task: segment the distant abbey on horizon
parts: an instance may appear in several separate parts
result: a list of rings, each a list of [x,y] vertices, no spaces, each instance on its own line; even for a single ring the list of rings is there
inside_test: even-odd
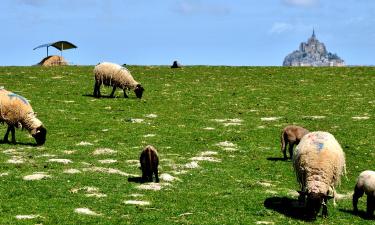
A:
[[[284,60],[283,66],[345,66],[345,62],[337,55],[327,51],[324,43],[319,42],[315,35],[315,31],[313,30],[312,36],[308,39],[307,43],[303,42],[300,45],[299,49],[287,55]]]

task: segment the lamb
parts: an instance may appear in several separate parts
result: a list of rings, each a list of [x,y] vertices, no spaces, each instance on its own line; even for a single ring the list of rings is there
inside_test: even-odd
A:
[[[293,125],[289,125],[284,128],[281,133],[281,150],[283,153],[285,161],[288,158],[286,153],[287,145],[289,145],[289,153],[291,160],[292,158],[294,145],[298,145],[298,144],[303,136],[309,132],[308,130],[302,127]]]
[[[40,120],[36,118],[36,115],[28,101],[23,97],[2,88],[0,90],[0,122],[4,123],[5,122],[8,126],[7,130],[4,137],[4,142],[8,142],[8,136],[10,131],[12,138],[12,143],[15,144],[16,143],[15,134],[15,128],[22,127],[29,131],[36,141],[37,145],[41,145],[45,144],[47,131]]]
[[[113,88],[112,93],[111,91],[110,97],[114,97],[114,94],[117,87],[123,89],[124,97],[128,98],[126,91],[132,89],[135,93],[137,98],[142,98],[142,96],[144,89],[141,84],[134,80],[129,70],[117,64],[112,63],[108,62],[103,62],[96,65],[94,69],[95,82],[94,89],[94,94],[93,92],[94,97],[101,97],[100,91],[100,87],[102,83],[106,86],[112,86]]]
[[[367,209],[366,214],[368,217],[372,217],[375,209],[375,171],[367,170],[362,172],[361,172],[357,180],[357,182],[354,189],[353,200],[352,200],[354,212],[357,213],[358,209],[357,205],[358,203],[358,199],[363,196],[365,192],[367,196]]]
[[[155,177],[156,182],[159,182],[158,171],[158,165],[159,161],[157,151],[155,147],[151,145],[147,145],[141,153],[140,157],[140,161],[142,173],[142,182],[152,182],[154,173]]]
[[[335,197],[335,186],[340,185],[341,175],[346,174],[345,154],[340,145],[334,137],[333,135],[327,132],[318,131],[306,134],[301,140],[296,149],[295,155],[293,159],[293,164],[299,184],[301,188],[299,199],[304,201],[306,195],[307,197],[306,207],[307,215],[310,219],[315,219],[320,210],[320,209],[323,204],[322,214],[323,218],[328,216],[327,203],[329,198]]]

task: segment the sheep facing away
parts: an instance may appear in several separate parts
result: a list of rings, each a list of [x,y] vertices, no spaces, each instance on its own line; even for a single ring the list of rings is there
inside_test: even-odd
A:
[[[367,196],[367,207],[366,214],[368,217],[372,217],[375,209],[375,171],[366,170],[366,171],[361,172],[357,180],[357,182],[354,189],[353,200],[352,198],[353,208],[354,212],[357,213],[358,209],[357,205],[358,203],[358,199],[363,196],[365,192]]]
[[[142,182],[152,182],[153,178],[153,175],[155,175],[155,181],[159,183],[158,171],[158,167],[159,161],[157,151],[155,147],[151,145],[149,145],[145,147],[141,153],[140,157],[140,161],[142,173]]]
[[[315,219],[321,208],[323,205],[322,214],[323,218],[328,216],[327,202],[331,197],[335,198],[335,186],[340,185],[341,175],[346,174],[345,154],[337,141],[331,133],[318,131],[306,134],[301,140],[296,149],[293,159],[293,164],[299,184],[301,188],[299,200],[305,201],[307,195],[306,212],[309,219]]]
[[[281,150],[283,153],[285,161],[288,157],[287,156],[286,149],[287,151],[287,146],[289,146],[289,153],[291,160],[293,156],[293,154],[294,146],[299,144],[300,141],[303,136],[309,132],[308,130],[302,127],[294,125],[288,125],[282,130],[281,135]]]
[[[12,143],[15,144],[16,143],[15,134],[15,129],[20,127],[24,128],[29,131],[36,141],[37,145],[41,145],[45,144],[47,131],[40,120],[36,118],[36,115],[28,101],[23,97],[19,95],[13,93],[2,88],[0,91],[0,122],[4,123],[5,122],[8,126],[7,130],[4,137],[4,142],[8,142],[8,136],[10,132],[12,136]]]
[[[96,65],[94,69],[94,74],[95,80],[94,91],[93,93],[94,97],[101,97],[100,91],[100,87],[102,84],[106,86],[112,86],[113,88],[112,93],[111,91],[110,97],[114,97],[114,95],[116,88],[122,88],[125,98],[129,98],[126,92],[128,90],[133,90],[135,93],[137,98],[142,98],[142,96],[144,89],[141,84],[134,80],[129,70],[117,64],[112,63],[108,62],[103,62]]]

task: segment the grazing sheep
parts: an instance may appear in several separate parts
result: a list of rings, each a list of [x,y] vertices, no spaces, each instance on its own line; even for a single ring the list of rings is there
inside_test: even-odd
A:
[[[340,185],[341,175],[346,173],[345,155],[340,145],[331,133],[318,131],[304,135],[296,149],[295,155],[293,159],[293,165],[296,173],[297,179],[301,187],[300,196],[299,200],[303,199],[307,196],[306,208],[308,217],[314,219],[319,212],[323,204],[322,217],[328,217],[327,202],[329,198],[335,197],[335,186]]]
[[[282,130],[281,135],[281,150],[283,153],[285,161],[288,158],[286,153],[287,145],[289,145],[289,151],[290,157],[292,160],[294,146],[298,144],[303,136],[309,132],[308,130],[302,127],[293,125],[288,125]]]
[[[4,137],[4,142],[8,142],[8,138],[9,132],[11,132],[12,138],[12,143],[15,144],[16,143],[15,136],[15,127],[22,127],[29,131],[36,141],[38,145],[42,145],[45,143],[47,130],[39,119],[37,119],[35,114],[31,106],[27,100],[23,97],[1,88],[0,91],[0,122],[5,122],[8,126],[7,130]]]
[[[366,213],[368,217],[372,217],[375,209],[375,171],[366,170],[366,171],[361,172],[357,180],[357,181],[356,185],[354,189],[353,200],[353,204],[354,212],[358,213],[358,206],[357,208],[358,200],[359,198],[363,196],[365,192],[367,196],[367,209]]]
[[[123,89],[124,97],[127,98],[126,90],[134,90],[135,94],[136,94],[137,98],[142,98],[142,96],[144,89],[141,84],[134,80],[129,70],[116,64],[108,62],[102,62],[95,66],[94,71],[95,81],[94,90],[94,94],[93,92],[94,97],[101,97],[100,91],[100,87],[102,83],[106,86],[112,86],[113,88],[112,93],[111,91],[110,97],[114,97],[114,94],[117,87]]]
[[[142,173],[142,182],[152,182],[154,173],[155,177],[156,182],[159,182],[158,171],[158,165],[159,161],[157,151],[155,147],[150,145],[147,145],[141,153],[140,157],[140,161]]]

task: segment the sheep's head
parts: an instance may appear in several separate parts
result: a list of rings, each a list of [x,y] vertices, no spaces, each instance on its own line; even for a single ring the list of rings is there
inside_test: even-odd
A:
[[[141,100],[142,96],[142,95],[144,91],[144,88],[140,85],[142,84],[137,84],[136,88],[134,90],[135,93],[138,99],[139,97]]]
[[[332,198],[332,197],[322,193],[314,193],[312,192],[307,194],[307,200],[306,207],[308,220],[309,219],[315,220],[317,215],[319,212],[323,204],[322,216],[324,217],[326,217],[328,216],[328,212],[326,204],[328,199]]]
[[[32,136],[33,136],[37,143],[37,145],[43,145],[45,143],[46,139],[47,130],[46,129],[42,124],[40,127],[36,128],[35,132],[33,132]]]

